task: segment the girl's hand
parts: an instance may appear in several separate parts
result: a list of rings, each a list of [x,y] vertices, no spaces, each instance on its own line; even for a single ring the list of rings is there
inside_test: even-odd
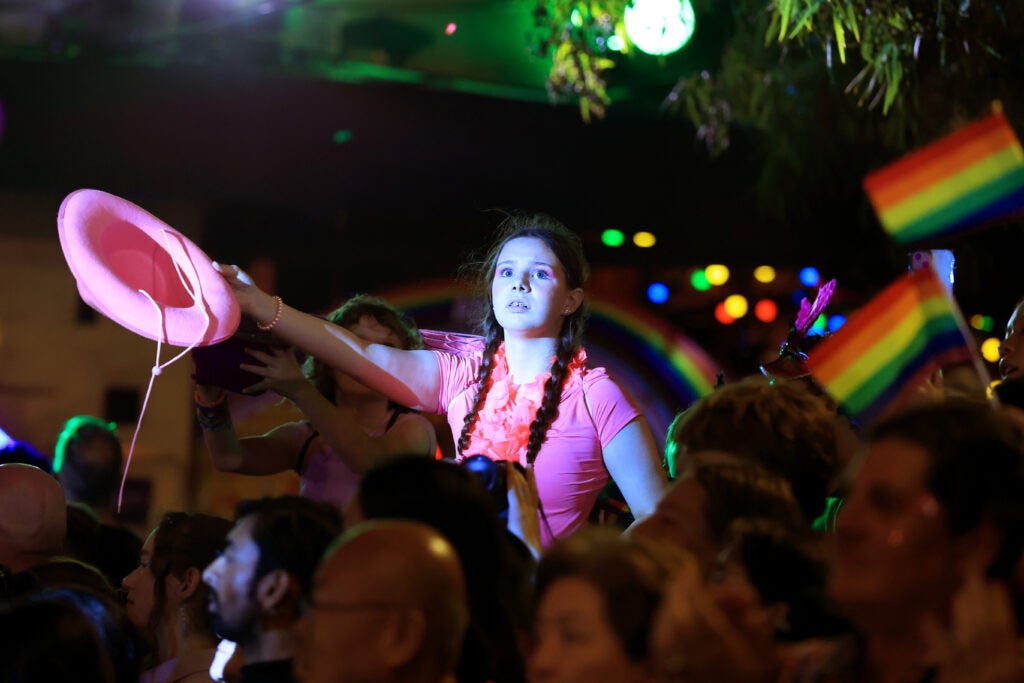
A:
[[[244,394],[255,394],[267,389],[294,401],[304,390],[316,390],[303,374],[292,349],[273,348],[269,352],[246,348],[246,352],[262,364],[240,364],[239,368],[263,377],[261,381],[244,389]]]
[[[271,321],[276,313],[276,299],[259,289],[249,275],[236,265],[227,265],[213,262],[213,267],[222,275],[234,294],[242,312],[260,321]]]
[[[535,558],[539,558],[542,551],[538,506],[539,499],[533,467],[527,468],[525,477],[511,462],[501,463],[507,469],[506,484],[507,482],[508,511],[507,528],[529,547]]]

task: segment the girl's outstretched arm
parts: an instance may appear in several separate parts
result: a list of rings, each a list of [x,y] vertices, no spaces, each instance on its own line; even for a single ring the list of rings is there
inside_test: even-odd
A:
[[[402,405],[431,412],[436,411],[440,385],[439,369],[432,352],[400,350],[384,345],[367,342],[341,327],[283,304],[280,299],[261,291],[241,269],[232,265],[214,264],[233,291],[242,311],[264,326],[271,326],[275,335],[327,364],[351,375],[364,384]]]

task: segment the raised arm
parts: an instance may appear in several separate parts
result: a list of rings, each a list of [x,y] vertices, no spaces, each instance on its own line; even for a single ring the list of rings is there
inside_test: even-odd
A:
[[[236,266],[217,264],[216,266],[234,292],[242,311],[265,325],[271,325],[275,335],[331,366],[353,376],[367,386],[380,392],[397,403],[416,409],[435,410],[439,389],[439,370],[432,352],[399,350],[385,345],[369,343],[341,327],[283,304],[254,285],[249,277]]]
[[[218,387],[197,385],[196,390],[197,405],[204,443],[214,466],[218,471],[254,475],[267,475],[295,469],[304,436],[304,430],[296,422],[283,425],[261,436],[239,438],[234,428],[226,401],[226,391]]]
[[[633,420],[620,430],[603,449],[603,459],[613,479],[622,493],[635,519],[639,520],[653,512],[658,502],[668,488],[667,479],[655,441],[645,419],[641,416]]]
[[[431,455],[434,442],[431,425],[424,420],[400,421],[381,436],[369,436],[360,424],[354,410],[343,404],[337,405],[327,400],[303,374],[292,352],[288,350],[277,349],[267,353],[255,350],[247,352],[263,365],[245,364],[242,368],[265,379],[249,389],[268,389],[288,398],[301,410],[331,449],[352,472],[363,473],[376,464],[396,455],[416,454]]]

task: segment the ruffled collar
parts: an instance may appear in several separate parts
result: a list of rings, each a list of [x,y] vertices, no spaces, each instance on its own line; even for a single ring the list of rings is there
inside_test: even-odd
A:
[[[550,376],[550,372],[542,373],[528,383],[516,384],[509,372],[504,342],[495,353],[487,394],[471,432],[468,446],[464,451],[465,455],[484,454],[494,459],[515,461],[525,465],[525,457],[530,431],[530,427],[543,400],[544,385]],[[586,358],[585,350],[580,347],[570,363],[563,391],[581,380]]]

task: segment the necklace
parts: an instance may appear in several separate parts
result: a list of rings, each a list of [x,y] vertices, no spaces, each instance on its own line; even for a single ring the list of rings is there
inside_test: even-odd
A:
[[[525,466],[525,455],[530,433],[530,427],[543,400],[545,382],[550,378],[550,372],[541,373],[528,383],[516,384],[509,373],[504,342],[494,354],[493,366],[484,403],[478,413],[465,454],[483,454],[495,460],[505,460],[519,462]],[[586,357],[585,349],[579,348],[570,363],[563,390],[581,380]]]

